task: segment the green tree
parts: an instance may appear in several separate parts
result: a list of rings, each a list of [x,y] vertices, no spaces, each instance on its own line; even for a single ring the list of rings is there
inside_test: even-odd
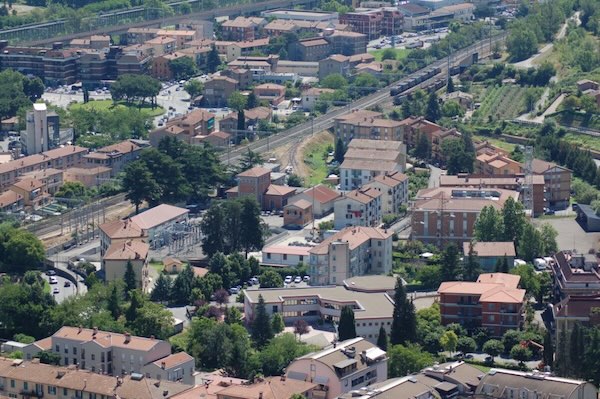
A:
[[[515,200],[510,196],[505,203],[502,210],[503,228],[502,241],[511,242],[517,242],[519,241],[525,225],[527,223],[522,203]]]
[[[573,326],[570,333],[569,340],[568,355],[571,363],[570,368],[572,375],[579,378],[582,374],[582,363],[580,360],[584,358],[585,354],[585,336],[584,329],[578,320]]]
[[[288,186],[293,187],[302,187],[302,181],[301,177],[296,174],[290,174],[289,176],[288,174],[287,182]]]
[[[61,188],[55,193],[55,197],[73,199],[84,201],[84,202],[88,200],[90,195],[86,187],[80,182],[65,182]]]
[[[488,205],[483,208],[476,220],[474,227],[474,233],[477,241],[484,242],[488,242],[499,241],[504,232],[504,228],[501,214],[497,211],[495,207]]]
[[[204,86],[202,82],[196,79],[192,79],[187,82],[184,86],[184,90],[189,94],[192,100],[200,95],[204,90]]]
[[[440,344],[445,351],[449,351],[451,353],[456,351],[456,348],[458,344],[458,338],[457,334],[453,331],[446,331],[441,335],[440,340]]]
[[[126,269],[124,275],[124,279],[127,296],[130,291],[135,289],[138,287],[136,275],[132,265],[131,259],[129,259],[126,264]]]
[[[334,160],[338,162],[339,164],[343,163],[344,159],[344,155],[346,151],[346,150],[345,146],[341,137],[338,137],[336,141],[334,153]]]
[[[259,295],[257,304],[255,310],[254,318],[251,323],[252,337],[258,348],[261,348],[267,344],[270,339],[274,336],[271,325],[271,321],[267,313],[265,304],[264,299],[261,294]]]
[[[540,256],[544,256],[544,251],[542,237],[540,233],[533,225],[528,223],[524,226],[522,236],[519,242],[518,247],[518,253],[521,258],[526,261],[530,262],[534,259]]]
[[[295,359],[317,349],[316,347],[299,342],[293,334],[289,333],[284,333],[274,338],[258,353],[258,367],[264,375],[280,375],[284,373],[284,369]]]
[[[245,110],[247,106],[247,97],[240,92],[236,91],[231,94],[228,99],[228,107],[236,111],[237,111],[237,130],[242,131],[246,130],[244,109]]]
[[[241,199],[242,207],[240,221],[241,222],[240,229],[241,245],[245,252],[246,259],[248,257],[248,253],[254,250],[257,250],[263,247],[264,243],[262,224],[259,205],[255,199],[250,197],[245,197]]]
[[[426,113],[425,115],[428,120],[434,122],[438,121],[441,117],[441,111],[439,103],[439,99],[435,91],[432,91],[428,97]]]
[[[143,305],[144,300],[142,294],[139,290],[134,290],[130,292],[130,299],[129,306],[125,313],[125,317],[128,323],[131,323],[135,321],[139,315],[139,310]]]
[[[322,87],[336,90],[344,88],[348,86],[348,82],[346,78],[338,73],[328,75],[320,82]]]
[[[188,79],[198,73],[198,69],[196,64],[192,57],[184,56],[169,61],[169,67],[174,76],[176,80],[184,79]]]
[[[536,53],[538,42],[535,33],[527,27],[520,25],[512,28],[507,39],[506,46],[509,53],[513,61],[519,61],[524,60]]]
[[[151,293],[151,300],[156,302],[163,303],[168,302],[170,298],[171,294],[171,279],[162,271],[156,281],[153,291]]]
[[[357,337],[356,333],[354,311],[350,306],[344,306],[341,311],[338,329],[338,337],[339,341],[343,341]]]
[[[474,250],[474,244],[472,240],[469,244],[469,251],[466,259],[464,263],[463,279],[466,281],[476,281],[478,276],[480,273],[480,266],[478,260],[477,254]]]
[[[477,349],[477,344],[474,338],[464,336],[458,338],[457,346],[457,350],[462,352],[465,353],[475,352]]]
[[[517,330],[507,330],[502,337],[502,341],[504,348],[504,353],[510,353],[511,349],[516,345],[520,343],[521,339],[521,333]]]
[[[381,349],[385,351],[387,351],[388,345],[388,335],[383,325],[380,328],[378,335],[377,342],[377,346]]]
[[[388,362],[388,377],[390,378],[403,377],[412,373],[418,372],[427,367],[433,365],[434,359],[430,353],[423,351],[419,345],[413,344],[408,344],[406,345],[393,345],[388,352],[389,361]]]
[[[275,313],[277,314],[274,314],[271,321],[272,323],[272,329],[274,333],[274,334],[278,334],[284,331],[285,325],[282,317],[279,313]]]
[[[194,273],[189,264],[187,264],[182,271],[178,274],[173,283],[171,289],[171,299],[174,303],[179,304],[188,304],[191,296],[193,286],[194,278]]]
[[[393,319],[391,328],[390,341],[391,345],[406,344],[409,342],[414,342],[416,338],[416,318],[414,304],[408,298],[401,278],[397,278],[394,297],[394,304]]]
[[[45,257],[45,250],[43,245],[39,239],[31,233],[25,230],[17,229],[8,223],[0,224],[0,263],[2,272],[23,274],[28,270],[39,268]]]
[[[260,288],[279,288],[283,286],[283,280],[281,275],[272,270],[267,270],[262,273],[259,277]]]
[[[220,66],[221,64],[221,60],[217,49],[215,45],[213,43],[211,50],[208,54],[206,63],[207,67],[207,71],[212,74],[216,72]]]
[[[33,357],[39,358],[41,364],[47,364],[52,365],[59,366],[62,358],[60,354],[48,350],[47,351],[43,351],[36,353],[38,354]]]
[[[114,319],[118,319],[121,314],[121,296],[118,290],[118,285],[113,283],[110,296],[108,300],[107,308],[110,313]]]
[[[455,91],[453,79],[451,77],[448,79],[447,86],[447,90],[446,88],[447,93],[451,93]]]
[[[523,362],[530,360],[532,356],[532,353],[530,349],[519,344],[516,344],[518,345],[513,346],[510,351],[510,357],[522,363]]]
[[[203,253],[210,257],[219,252],[224,252],[224,234],[223,229],[224,219],[225,219],[221,205],[215,203],[210,206],[203,218],[200,225],[203,236],[202,237],[202,247]]]
[[[487,341],[486,341],[482,348],[483,352],[487,354],[492,357],[493,360],[496,356],[497,356],[504,351],[504,346],[501,341],[495,339],[491,339]]]
[[[161,189],[150,171],[144,163],[140,161],[135,161],[130,163],[125,167],[123,181],[123,185],[126,189],[126,198],[136,207],[136,215],[139,211],[139,206],[146,200],[153,202],[157,201],[161,194]]]
[[[396,60],[396,53],[395,49],[389,48],[388,48],[383,51],[381,58],[382,61],[389,60]]]
[[[456,280],[459,272],[459,256],[457,247],[453,244],[448,244],[444,250],[441,257],[441,265],[442,281],[449,281]]]
[[[261,157],[259,153],[253,151],[248,148],[247,152],[243,155],[240,164],[240,171],[244,171],[252,168],[257,165],[262,165],[264,162],[263,158]]]
[[[543,361],[545,365],[550,367],[553,368],[554,364],[554,349],[551,334],[549,330],[546,330],[544,337]]]
[[[426,134],[420,134],[418,140],[417,144],[415,147],[415,153],[414,151],[415,157],[423,160],[427,160],[431,158],[431,143]]]
[[[540,226],[540,233],[543,251],[544,255],[552,255],[558,251],[558,246],[556,240],[558,233],[552,225],[548,223],[545,223]]]

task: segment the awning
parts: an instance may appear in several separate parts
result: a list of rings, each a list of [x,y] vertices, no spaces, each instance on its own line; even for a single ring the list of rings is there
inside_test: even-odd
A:
[[[372,347],[374,348],[371,348],[366,351],[366,358],[373,361],[381,357],[385,357],[386,353],[386,352],[377,347]]]

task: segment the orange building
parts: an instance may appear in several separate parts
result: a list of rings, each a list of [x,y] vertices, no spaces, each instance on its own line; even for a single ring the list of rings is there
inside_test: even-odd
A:
[[[287,203],[288,199],[295,195],[296,189],[291,187],[271,184],[270,170],[260,167],[254,167],[237,175],[238,185],[226,191],[226,195],[228,199],[246,196],[253,196],[261,206],[263,210],[282,210]]]
[[[499,273],[481,274],[476,282],[453,281],[443,282],[438,289],[440,297],[440,308],[443,325],[458,323],[468,328],[482,327],[488,330],[490,336],[501,337],[507,330],[521,328],[524,305],[525,290],[518,288],[520,276],[511,274]]]

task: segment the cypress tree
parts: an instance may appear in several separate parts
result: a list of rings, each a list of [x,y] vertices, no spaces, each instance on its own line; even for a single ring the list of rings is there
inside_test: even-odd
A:
[[[126,292],[129,293],[129,291],[133,290],[137,288],[137,284],[136,277],[131,260],[129,259],[127,262],[124,277]]]
[[[108,309],[111,313],[111,314],[115,320],[116,319],[120,316],[121,312],[121,299],[118,292],[117,285],[115,284],[114,283],[111,292],[111,294],[108,300]]]
[[[349,339],[356,338],[356,333],[354,312],[350,306],[344,306],[341,311],[340,319],[338,329],[338,337],[339,341],[343,341]]]
[[[554,349],[553,347],[551,334],[547,329],[544,337],[544,341],[543,360],[545,365],[550,367],[552,368],[554,364]]]
[[[385,351],[387,351],[388,343],[388,338],[387,333],[383,325],[380,328],[378,337],[377,342],[377,346],[381,349]]]
[[[398,277],[396,284],[394,299],[394,305],[393,318],[390,339],[391,345],[404,344],[408,342],[414,342],[416,335],[416,317],[414,305],[407,297],[405,289],[402,283],[402,279]]]
[[[261,294],[260,296],[259,294],[257,306],[256,304],[254,319],[252,323],[252,337],[256,344],[259,348],[264,346],[274,335],[272,329],[271,321],[269,315],[267,314],[264,299]]]

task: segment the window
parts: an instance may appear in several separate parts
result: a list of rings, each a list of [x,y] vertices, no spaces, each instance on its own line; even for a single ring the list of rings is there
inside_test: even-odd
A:
[[[69,361],[68,357],[65,357],[64,360],[64,365],[67,366],[69,365]]]
[[[73,347],[73,355],[77,355],[77,347]]]
[[[10,382],[10,386],[11,388],[15,388],[15,380],[12,380],[11,378]]]
[[[283,254],[283,260],[287,260],[287,254]]]
[[[92,353],[91,356],[91,360],[94,361],[95,361],[95,354]]]
[[[69,353],[68,345],[65,345],[64,349],[64,353],[67,354]]]
[[[272,313],[277,313],[278,311],[278,307],[277,305],[273,305],[272,308]]]
[[[55,395],[56,395],[57,391],[56,387],[54,386],[48,386],[47,390],[48,392],[48,394]]]
[[[378,241],[378,247],[381,247],[382,246],[382,242],[380,241]]]
[[[271,253],[267,253],[267,259],[271,259]]]
[[[60,352],[60,347],[57,343],[57,345],[55,345],[55,352]]]
[[[63,388],[63,396],[68,396],[68,390],[67,388]]]
[[[28,384],[28,382],[23,382],[23,388],[24,390],[28,390],[29,389]]]

